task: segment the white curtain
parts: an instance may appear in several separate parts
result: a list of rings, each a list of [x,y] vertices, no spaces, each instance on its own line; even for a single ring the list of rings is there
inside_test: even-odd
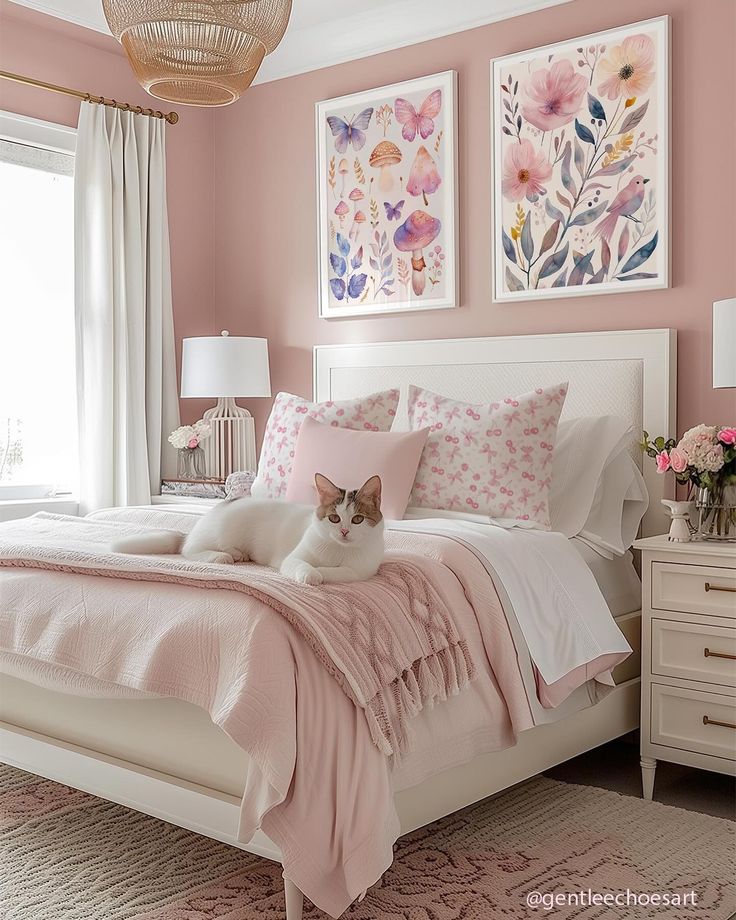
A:
[[[170,431],[179,425],[171,287],[165,163],[165,126],[164,121],[101,105],[81,103],[75,166],[75,278],[78,402],[80,439],[80,513],[107,506],[149,503],[152,492],[157,492],[162,474],[162,460],[175,457],[165,441]]]

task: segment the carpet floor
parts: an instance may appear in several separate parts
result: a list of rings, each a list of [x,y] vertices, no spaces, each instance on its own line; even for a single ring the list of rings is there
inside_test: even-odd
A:
[[[589,786],[575,785],[541,777],[448,817],[397,842],[395,863],[368,895],[345,914],[346,920],[497,920],[550,916],[558,920],[653,920],[729,920],[736,911],[736,828],[733,822]],[[11,920],[284,920],[284,901],[279,866],[114,804],[5,766],[0,767],[0,916]],[[629,903],[620,906],[558,905],[551,909],[527,902],[528,895],[576,894],[584,901],[588,893],[625,894],[629,889]],[[634,906],[630,896],[655,893],[681,896],[695,890],[695,906]],[[315,920],[325,916],[310,904],[304,915]]]

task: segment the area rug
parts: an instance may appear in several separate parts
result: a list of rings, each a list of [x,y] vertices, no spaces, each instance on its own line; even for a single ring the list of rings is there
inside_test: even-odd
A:
[[[538,778],[412,833],[397,843],[394,865],[361,903],[349,908],[345,920],[487,920],[542,917],[606,920],[694,920],[729,920],[736,910],[736,886],[733,881],[736,852],[736,826],[732,822],[595,788]],[[113,804],[5,766],[0,768],[0,915],[10,920],[284,920],[284,901],[278,865]],[[305,911],[306,918],[325,918],[311,905]],[[696,893],[681,906],[671,906],[689,892]]]

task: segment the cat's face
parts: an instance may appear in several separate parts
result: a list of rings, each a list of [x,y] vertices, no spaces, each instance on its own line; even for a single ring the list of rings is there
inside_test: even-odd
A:
[[[342,545],[359,545],[372,537],[374,529],[383,519],[380,508],[381,496],[381,481],[379,476],[372,476],[359,490],[349,491],[336,486],[326,477],[318,473],[314,478],[320,501],[315,513],[321,533],[326,537]]]

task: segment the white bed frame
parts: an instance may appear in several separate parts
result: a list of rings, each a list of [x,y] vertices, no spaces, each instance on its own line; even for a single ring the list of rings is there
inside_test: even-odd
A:
[[[653,434],[675,432],[676,332],[658,330],[465,339],[361,345],[316,346],[314,360],[314,396],[319,400],[359,395],[412,382],[460,399],[477,402],[566,379],[570,386],[563,417],[596,414],[624,414],[638,430],[643,426]],[[0,761],[132,808],[266,858],[281,861],[278,849],[261,831],[245,846],[237,840],[240,799],[12,725],[0,722]],[[539,726],[523,733],[514,747],[475,758],[471,762],[436,775],[395,795],[402,833],[407,833],[635,729],[639,723],[639,677],[623,682],[600,703],[554,723]],[[653,501],[642,528],[646,534],[663,529],[660,511],[661,479],[653,477],[647,464],[644,471]],[[285,879],[286,920],[302,920],[303,894]]]

